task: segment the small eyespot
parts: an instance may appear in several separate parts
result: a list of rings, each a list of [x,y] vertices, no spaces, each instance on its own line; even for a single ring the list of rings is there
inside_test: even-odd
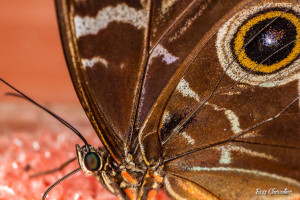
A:
[[[253,85],[257,85],[263,87],[272,87],[285,84],[294,80],[299,79],[300,51],[300,5],[289,3],[267,3],[245,8],[231,17],[219,30],[217,36],[216,45],[217,53],[221,66],[229,77],[236,81]]]
[[[101,162],[99,156],[94,152],[90,152],[86,154],[84,159],[84,163],[86,168],[91,171],[97,171],[100,167],[101,163],[99,162]]]

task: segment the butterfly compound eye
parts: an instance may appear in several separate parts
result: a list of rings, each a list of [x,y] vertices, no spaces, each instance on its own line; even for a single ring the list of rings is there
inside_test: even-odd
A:
[[[101,160],[99,156],[94,152],[90,152],[86,154],[84,160],[85,166],[88,170],[92,171],[96,171],[100,168],[101,164]]]

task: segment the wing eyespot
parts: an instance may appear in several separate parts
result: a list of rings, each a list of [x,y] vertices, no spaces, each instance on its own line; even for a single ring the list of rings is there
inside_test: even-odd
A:
[[[217,53],[221,66],[229,77],[236,81],[253,85],[258,85],[262,87],[272,87],[285,84],[292,81],[299,79],[300,61],[300,5],[288,3],[270,3],[262,5],[246,8],[235,14],[225,23],[221,27],[217,33],[216,48]]]
[[[270,74],[289,66],[299,55],[300,51],[300,42],[299,38],[300,34],[300,24],[299,19],[294,13],[284,13],[281,11],[273,10],[256,16],[249,20],[239,28],[232,42],[232,50],[242,68],[249,71],[253,71],[255,73]],[[259,67],[255,68],[253,67],[260,65]]]

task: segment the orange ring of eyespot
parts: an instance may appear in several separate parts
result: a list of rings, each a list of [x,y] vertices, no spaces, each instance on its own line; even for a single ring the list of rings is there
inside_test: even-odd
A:
[[[290,13],[283,13],[283,11],[271,11],[264,14],[259,15],[250,20],[240,28],[235,39],[234,44],[234,51],[237,56],[240,63],[246,68],[255,72],[267,73],[271,73],[284,67],[293,61],[299,55],[300,51],[300,21],[297,16]],[[268,65],[260,64],[250,59],[243,48],[244,44],[245,34],[249,31],[251,27],[260,22],[267,19],[273,19],[277,17],[279,17],[287,19],[290,22],[296,27],[297,34],[296,38],[295,45],[291,52],[287,57],[280,61],[272,65]]]

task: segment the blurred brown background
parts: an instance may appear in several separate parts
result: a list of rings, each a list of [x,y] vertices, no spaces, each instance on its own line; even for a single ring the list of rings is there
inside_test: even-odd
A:
[[[54,1],[50,0],[29,0],[25,1],[15,0],[0,0],[0,77],[7,81],[26,94],[41,103],[66,103],[79,104],[67,70],[60,41],[59,34],[54,5]],[[1,83],[0,86],[0,101],[21,101],[10,97],[5,97],[3,92],[12,91]]]

